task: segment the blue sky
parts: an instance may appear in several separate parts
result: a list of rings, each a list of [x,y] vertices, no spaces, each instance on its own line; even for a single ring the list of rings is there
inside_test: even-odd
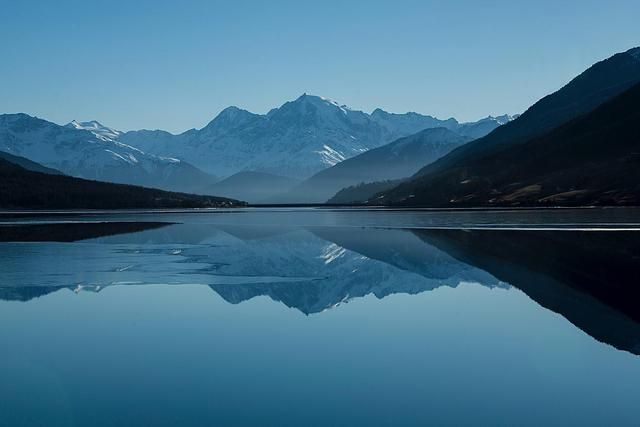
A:
[[[58,1],[0,0],[0,112],[26,112],[58,123],[94,119],[119,129],[158,128],[175,132],[205,125],[223,108],[232,104],[261,114],[305,92],[325,96],[366,112],[378,107],[394,112],[415,111],[440,117],[472,120],[491,114],[520,112],[545,94],[554,91],[593,62],[640,44],[639,1],[400,1],[174,1]]]

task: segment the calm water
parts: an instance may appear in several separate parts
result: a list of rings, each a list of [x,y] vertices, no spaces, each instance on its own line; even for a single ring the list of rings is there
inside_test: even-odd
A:
[[[110,213],[1,216],[0,236],[0,425],[89,426],[196,425],[640,425],[640,211],[625,209],[492,212],[257,210],[195,213]]]

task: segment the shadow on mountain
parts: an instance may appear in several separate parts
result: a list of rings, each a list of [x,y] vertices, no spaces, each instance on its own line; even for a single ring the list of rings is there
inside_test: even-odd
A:
[[[101,222],[99,223],[70,223],[34,224],[4,225],[0,224],[0,242],[71,242],[101,237],[138,232],[148,230],[160,228],[171,224],[164,222]]]
[[[427,243],[444,251],[461,261],[482,269],[521,290],[540,305],[561,315],[595,339],[635,354],[640,353],[640,233],[611,231],[507,231],[485,230],[415,230],[414,233]]]

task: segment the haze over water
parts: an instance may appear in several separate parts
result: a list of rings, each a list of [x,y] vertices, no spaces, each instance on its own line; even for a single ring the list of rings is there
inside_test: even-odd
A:
[[[640,317],[633,305],[638,298],[640,238],[636,209],[486,211],[381,211],[312,209],[284,210],[249,209],[234,211],[147,213],[135,212],[4,216],[0,228],[0,343],[0,425],[401,425],[412,424],[537,425],[635,425],[640,384]]]

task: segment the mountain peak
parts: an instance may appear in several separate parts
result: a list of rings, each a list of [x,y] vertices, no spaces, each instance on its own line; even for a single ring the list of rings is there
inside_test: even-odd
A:
[[[300,96],[291,102],[295,104],[300,104],[307,103],[312,104],[316,106],[327,106],[340,109],[345,111],[348,110],[352,110],[344,104],[341,104],[334,100],[321,96],[308,94],[305,92]]]
[[[503,125],[511,121],[516,119],[519,115],[520,114],[511,115],[507,114],[503,114],[503,115],[496,116],[490,115],[481,119],[474,123],[494,122],[498,124],[499,125]]]
[[[223,109],[214,119],[219,119],[232,120],[240,116],[242,116],[246,114],[244,113],[252,114],[247,111],[235,106],[230,106]]]
[[[258,116],[255,114],[235,106],[229,106],[221,111],[204,129],[211,129],[220,127],[227,128],[238,126]]]
[[[65,125],[65,127],[78,130],[85,130],[90,132],[101,139],[117,139],[122,133],[122,132],[112,128],[105,126],[96,120],[86,121],[80,122],[76,120],[72,120],[72,121]]]
[[[14,122],[20,120],[41,120],[36,117],[32,116],[31,116],[25,113],[6,113],[4,114],[0,114],[0,120],[4,122]]]
[[[72,127],[78,129],[83,129],[88,130],[89,128],[96,129],[106,128],[106,127],[96,120],[92,120],[88,121],[80,122],[74,119],[69,123],[65,126],[70,127]]]

